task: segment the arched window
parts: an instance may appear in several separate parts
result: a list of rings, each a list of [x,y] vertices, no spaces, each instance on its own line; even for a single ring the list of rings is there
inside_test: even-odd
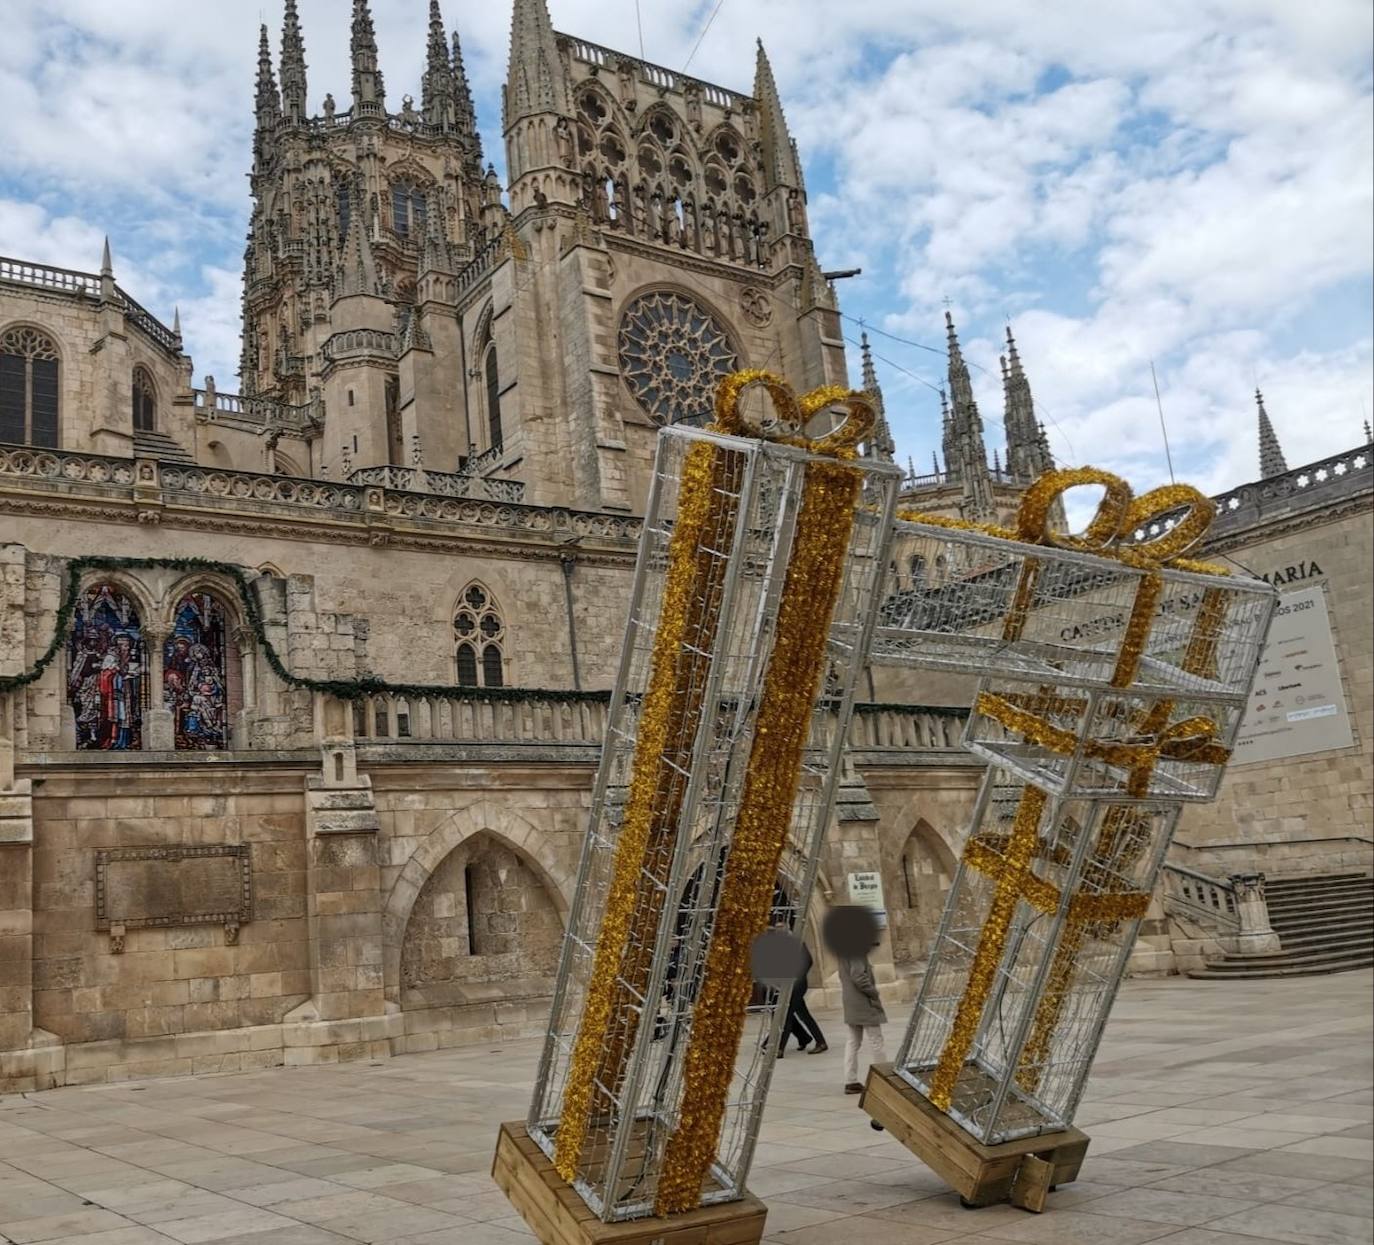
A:
[[[392,206],[393,230],[399,237],[422,237],[425,230],[427,207],[423,191],[412,182],[401,181],[392,184]]]
[[[134,368],[132,379],[132,409],[133,427],[135,431],[153,431],[156,426],[156,391],[151,375],[146,368],[140,365]]]
[[[505,683],[504,652],[505,627],[499,607],[487,589],[474,582],[464,590],[454,617],[455,663],[458,686],[502,687]]]
[[[36,329],[21,326],[8,329],[0,339],[0,442],[55,448],[58,444],[59,368],[57,349],[52,340]]]
[[[78,597],[68,645],[67,697],[75,719],[77,749],[87,750],[137,750],[142,748],[142,716],[147,703],[146,652],[139,614],[134,602],[116,585],[105,583],[92,586]]]
[[[495,344],[491,343],[487,348],[484,358],[484,372],[489,440],[489,448],[498,449],[503,445],[503,437],[500,407],[499,361]]]
[[[225,607],[214,596],[203,591],[185,595],[178,603],[173,618],[172,630],[163,648],[163,702],[172,717],[176,750],[220,750],[228,747],[230,702],[229,689],[231,664]]]

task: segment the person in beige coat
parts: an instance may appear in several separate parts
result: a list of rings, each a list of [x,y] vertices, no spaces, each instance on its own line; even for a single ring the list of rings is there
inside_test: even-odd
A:
[[[840,957],[839,964],[843,1017],[847,1029],[844,1068],[846,1094],[862,1093],[863,1084],[859,1077],[859,1057],[862,1050],[866,1053],[868,1063],[880,1063],[887,1060],[882,1026],[887,1020],[868,955]]]

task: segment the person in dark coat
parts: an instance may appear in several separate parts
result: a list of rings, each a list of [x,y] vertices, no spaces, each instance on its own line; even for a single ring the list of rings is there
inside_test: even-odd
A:
[[[828,1049],[828,1045],[816,1020],[810,1012],[804,997],[808,989],[808,977],[813,961],[809,951],[803,942],[800,949],[804,958],[798,975],[793,985],[779,1048],[779,1057],[781,1057],[789,1035],[795,1037],[798,1049],[805,1052],[810,1045],[810,1054],[822,1053]]]

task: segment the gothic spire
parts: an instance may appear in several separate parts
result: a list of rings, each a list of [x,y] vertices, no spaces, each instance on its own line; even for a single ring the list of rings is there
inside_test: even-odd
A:
[[[862,367],[863,387],[865,391],[878,392],[879,388],[867,334],[864,330],[861,334]]]
[[[753,94],[758,103],[760,115],[760,138],[765,174],[765,191],[780,186],[800,190],[803,184],[794,146],[786,122],[780,97],[769,61],[761,39],[757,42],[756,71]]]
[[[968,366],[964,361],[951,314],[946,310],[948,361],[948,377],[952,401],[949,444],[946,449],[947,465],[953,478],[956,462],[964,496],[961,504],[965,517],[980,518],[993,514],[993,503],[981,417],[973,394]]]
[[[335,284],[335,298],[354,295],[379,296],[381,291],[376,262],[371,243],[370,231],[365,202],[359,186],[355,183],[349,190],[350,203],[348,232],[344,243],[342,263],[338,279]]]
[[[352,65],[352,92],[354,116],[366,115],[385,116],[385,96],[383,76],[379,68],[374,28],[368,0],[354,0],[350,46]]]
[[[452,75],[456,125],[460,133],[468,140],[474,166],[479,168],[482,154],[481,142],[476,123],[475,109],[462,55],[459,34],[456,26],[452,33],[451,71]]]
[[[566,85],[545,0],[514,0],[508,77],[504,101],[504,125],[508,129],[522,117],[536,113],[551,112],[565,115],[569,112]]]
[[[280,100],[274,75],[267,27],[262,23],[260,31],[255,107],[258,131],[264,135],[270,131],[280,116]]]
[[[1265,407],[1262,392],[1257,387],[1255,394],[1258,411],[1258,434],[1261,477],[1265,479],[1285,473],[1288,469],[1284,455]]]
[[[446,131],[453,127],[455,119],[453,92],[453,75],[440,7],[439,0],[430,0],[426,66],[422,82],[422,112],[426,124]]]
[[[285,0],[281,48],[281,87],[285,118],[289,124],[302,124],[307,118],[307,86],[305,54],[296,0]]]
[[[873,457],[886,462],[894,462],[896,448],[885,414],[884,402],[871,355],[867,334],[863,331],[861,339],[863,390],[873,399],[875,418],[874,428],[868,439],[869,448]]]
[[[1007,444],[1006,468],[1019,483],[1029,483],[1054,466],[1053,460],[1043,451],[1031,392],[1012,331],[1009,325],[1006,330],[1007,354],[1003,360],[1004,398],[1004,422]]]

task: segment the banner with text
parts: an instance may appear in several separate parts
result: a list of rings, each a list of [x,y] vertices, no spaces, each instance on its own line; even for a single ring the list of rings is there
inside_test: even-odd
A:
[[[1246,764],[1306,755],[1352,746],[1353,740],[1323,587],[1318,583],[1280,596],[1234,755],[1233,764]]]

